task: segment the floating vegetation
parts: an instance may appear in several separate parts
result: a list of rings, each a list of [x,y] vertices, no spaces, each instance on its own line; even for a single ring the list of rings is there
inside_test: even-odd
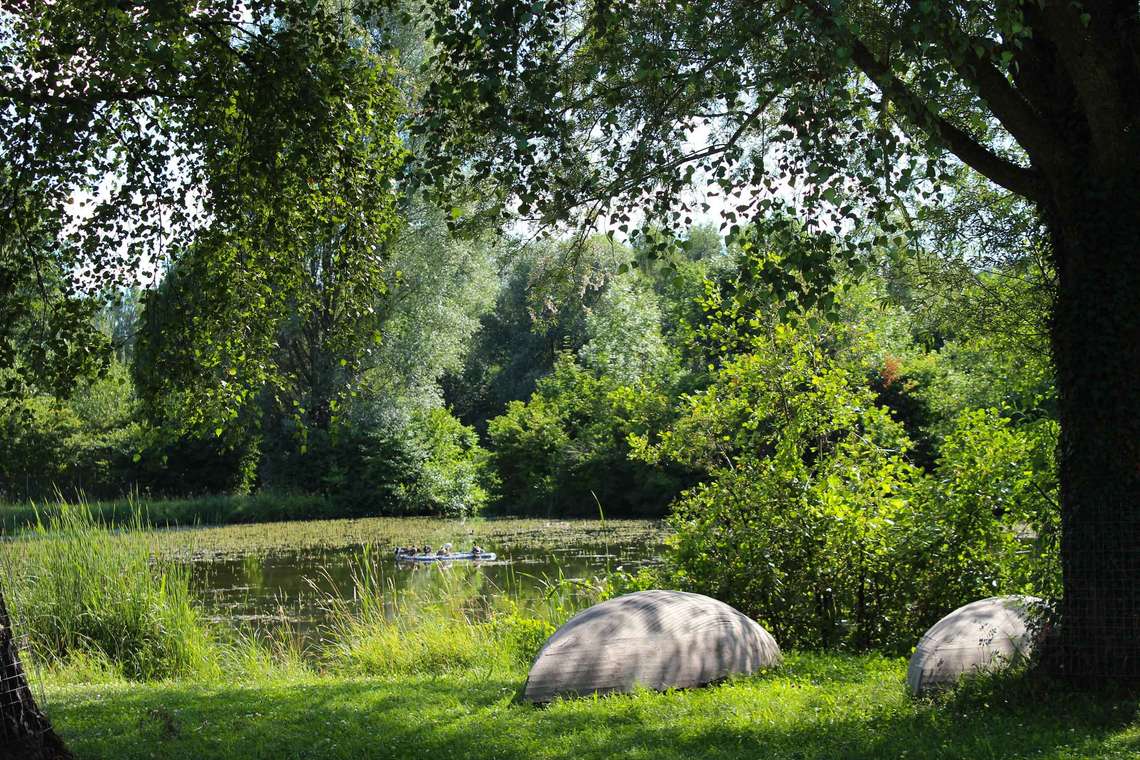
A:
[[[661,522],[640,520],[548,520],[528,518],[509,518],[454,520],[416,517],[408,518],[377,517],[358,519],[339,519],[164,529],[155,532],[153,544],[157,552],[180,559],[205,559],[285,551],[361,547],[367,544],[380,548],[393,548],[399,545],[441,545],[449,541],[459,548],[475,542],[491,550],[495,547],[509,547],[519,553],[603,546],[607,542],[617,545],[644,544],[660,546],[666,529]]]

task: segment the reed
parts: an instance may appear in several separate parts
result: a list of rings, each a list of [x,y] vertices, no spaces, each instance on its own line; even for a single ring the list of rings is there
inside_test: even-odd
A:
[[[566,615],[566,608],[560,604],[525,604],[519,592],[509,581],[506,587],[495,586],[484,575],[458,567],[427,569],[432,578],[417,588],[397,590],[371,547],[366,546],[354,562],[352,591],[344,595],[326,595],[325,605],[329,623],[323,639],[323,660],[328,669],[339,674],[378,675],[441,673],[465,670],[488,672],[511,670],[530,662],[546,639]]]
[[[217,648],[208,624],[192,601],[188,571],[167,561],[154,560],[144,535],[144,517],[138,511],[125,526],[113,531],[101,523],[83,503],[61,503],[45,513],[39,513],[31,535],[22,541],[8,543],[0,555],[4,584],[17,629],[26,637],[31,655],[39,662],[55,667],[72,661],[98,664],[98,670],[117,669],[124,677],[141,680],[208,675],[217,669]]]
[[[85,503],[59,503],[35,515],[35,523],[16,540],[0,543],[0,569],[18,630],[27,635],[29,655],[58,682],[170,679],[263,681],[327,672],[343,675],[421,675],[463,671],[504,672],[528,665],[554,629],[579,610],[626,589],[608,577],[568,578],[561,573],[538,577],[512,570],[500,586],[472,567],[425,567],[411,587],[399,591],[386,573],[377,545],[367,541],[351,562],[352,588],[343,594],[321,590],[338,587],[329,579],[312,579],[329,619],[316,641],[293,630],[285,618],[261,629],[211,625],[193,599],[187,565],[178,562],[179,552],[197,551],[196,531],[158,532],[149,529],[151,509],[138,506],[111,525]],[[466,524],[462,530],[536,532],[530,521]],[[411,518],[396,521],[396,534],[422,532],[429,523]],[[536,584],[544,591],[536,597],[532,591]],[[541,524],[543,534],[556,526]],[[393,540],[384,535],[380,547]]]

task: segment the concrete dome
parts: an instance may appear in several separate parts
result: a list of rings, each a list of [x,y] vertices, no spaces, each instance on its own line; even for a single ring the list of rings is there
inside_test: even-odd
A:
[[[600,603],[572,617],[548,639],[531,667],[524,692],[525,699],[543,704],[555,697],[632,691],[637,685],[652,689],[681,688],[707,684],[734,674],[747,674],[780,663],[780,651],[772,636],[757,623],[723,602],[698,594],[673,591],[653,590],[629,594]]]
[[[982,599],[958,608],[934,624],[920,640],[909,662],[907,680],[910,692],[917,695],[928,691],[953,685],[964,674],[977,671],[999,669],[1030,654],[1035,642],[1028,611],[1039,599],[1027,596],[1004,596]]]

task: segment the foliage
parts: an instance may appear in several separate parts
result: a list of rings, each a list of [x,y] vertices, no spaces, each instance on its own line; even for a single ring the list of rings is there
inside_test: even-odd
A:
[[[75,318],[76,305],[98,307],[100,294],[140,277],[146,282],[165,261],[188,254],[211,263],[193,296],[210,305],[181,337],[205,374],[236,372],[229,387],[200,387],[189,423],[224,421],[242,398],[241,390],[265,375],[262,362],[285,301],[301,297],[297,251],[312,245],[314,236],[346,242],[351,256],[372,256],[390,223],[391,194],[385,190],[401,154],[393,123],[395,100],[384,61],[348,9],[296,0],[179,2],[143,7],[115,7],[79,0],[47,5],[21,4],[5,9],[0,90],[7,116],[0,131],[4,257],[9,262],[30,261],[38,271],[62,273],[60,294],[41,290],[48,329],[33,334],[27,352],[32,359],[15,362],[18,394],[58,376],[71,383],[78,371],[67,360],[101,348],[84,334],[84,320]],[[6,304],[28,304],[20,284],[6,290]],[[351,9],[367,19],[377,8],[364,1]],[[68,371],[39,367],[37,358],[52,358]],[[11,348],[14,336],[5,321],[3,343]]]
[[[433,514],[464,516],[474,514],[487,503],[489,483],[485,455],[473,430],[461,424],[444,409],[434,407],[406,410],[394,409],[381,403],[362,403],[340,423],[326,433],[318,430],[308,432],[306,445],[298,450],[286,435],[281,450],[267,450],[261,477],[266,486],[279,492],[320,493],[330,498],[341,515],[388,515]]]
[[[94,497],[122,495],[134,484],[137,469],[132,460],[141,443],[142,429],[133,418],[133,398],[126,369],[115,362],[105,377],[82,385],[70,402],[47,396],[32,397],[3,411],[3,431],[0,435],[0,493],[8,500],[46,499],[58,492],[72,496],[86,492]]]
[[[549,376],[541,380],[529,402],[511,401],[505,414],[490,421],[488,431],[492,446],[492,456],[500,481],[500,501],[511,511],[534,514],[597,514],[600,508],[607,515],[660,515],[685,481],[685,468],[647,466],[630,458],[629,438],[665,423],[670,409],[668,391],[657,378],[648,377],[625,386],[607,375],[597,377],[564,353]]]
[[[588,340],[579,351],[582,362],[598,374],[611,378],[620,384],[633,385],[643,378],[665,377],[671,357],[661,330],[662,314],[649,282],[642,278],[625,277],[611,282],[597,305],[586,317],[586,331]]]
[[[381,338],[364,370],[360,391],[363,395],[383,397],[405,406],[438,405],[441,397],[440,382],[443,375],[461,370],[482,317],[492,308],[499,288],[495,270],[504,257],[505,240],[486,232],[451,235],[445,222],[446,212],[421,202],[410,202],[403,211],[404,225],[393,242],[386,277],[386,295],[378,300],[377,309],[382,319]]]
[[[946,423],[950,433],[930,443],[938,458],[925,469],[911,460],[912,442],[900,420],[879,402],[902,374],[891,350],[916,351],[891,317],[868,307],[865,288],[849,289],[833,306],[845,318],[837,325],[802,312],[794,321],[782,321],[772,294],[749,275],[772,255],[753,248],[740,258],[737,276],[706,284],[705,319],[696,334],[717,363],[709,387],[681,398],[681,413],[665,428],[632,438],[634,456],[649,462],[678,461],[706,474],[702,482],[679,498],[669,521],[677,530],[670,559],[678,584],[724,599],[759,619],[789,645],[905,650],[925,628],[955,606],[992,593],[1056,593],[1056,488],[1051,456],[1054,424],[1017,428],[994,410],[974,410]],[[904,408],[912,387],[892,391],[895,410]],[[966,407],[977,401],[960,395],[947,398]],[[876,390],[870,378],[886,378]]]
[[[139,421],[140,413],[127,368],[112,358],[103,377],[81,383],[69,400],[39,395],[11,405],[3,414],[3,432],[0,436],[0,494],[10,501],[54,499],[59,493],[68,498],[121,499],[132,493],[187,496],[208,493],[248,491],[253,480],[257,449],[249,438],[234,430],[222,440],[191,435],[160,435]]]
[[[907,507],[908,494],[921,474],[902,457],[909,444],[898,424],[872,402],[871,390],[862,384],[862,374],[845,367],[828,345],[831,335],[811,335],[781,323],[763,327],[748,340],[754,349],[727,360],[708,389],[689,398],[686,412],[652,444],[645,438],[637,442],[639,455],[652,461],[665,456],[703,468],[711,478],[680,498],[671,520],[678,533],[674,558],[684,585],[711,593],[757,617],[788,645],[891,645],[910,635],[882,623],[878,599],[895,600],[888,528]]]
[[[580,351],[590,339],[587,322],[620,269],[629,263],[631,251],[607,238],[598,236],[582,241],[537,242],[519,246],[505,270],[494,308],[482,318],[479,330],[474,335],[462,370],[451,373],[442,383],[446,399],[462,420],[484,433],[488,420],[503,413],[509,402],[528,398],[534,391],[538,380],[551,372],[560,353]]]
[[[1057,438],[1056,422],[1048,421],[1018,427],[994,409],[980,409],[961,414],[943,444],[922,512],[914,515],[914,522],[898,526],[908,537],[914,586],[929,589],[924,596],[934,602],[919,617],[933,617],[965,600],[998,593],[1031,593],[1055,600],[1060,593],[1058,480],[1053,452]]]

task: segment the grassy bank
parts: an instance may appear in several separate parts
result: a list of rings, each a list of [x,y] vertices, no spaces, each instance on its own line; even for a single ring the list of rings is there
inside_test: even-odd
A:
[[[1140,749],[1137,702],[1080,697],[1027,679],[975,684],[939,701],[914,701],[905,694],[905,660],[878,656],[790,653],[782,668],[707,689],[567,701],[539,709],[516,701],[530,662],[548,634],[577,609],[637,584],[637,578],[596,582],[552,580],[542,597],[525,600],[508,587],[488,595],[478,574],[440,573],[445,582],[411,591],[396,591],[371,549],[355,557],[351,592],[325,598],[329,620],[317,642],[304,647],[286,626],[267,634],[211,625],[196,610],[185,578],[158,549],[156,535],[137,522],[111,532],[81,508],[63,510],[24,539],[0,546],[1,569],[18,630],[29,637],[26,656],[51,718],[80,758],[303,758],[418,757],[569,758],[836,758],[1133,758]]]
[[[965,696],[936,703],[910,700],[904,693],[904,662],[869,656],[791,654],[781,670],[706,689],[558,702],[544,709],[515,702],[515,694],[525,677],[525,666],[447,668],[379,677],[302,675],[241,683],[191,682],[47,686],[50,717],[80,758],[424,758],[771,758],[1135,758],[1140,744],[1135,702],[1104,701],[1045,690],[1027,694],[1000,688],[986,696]]]
[[[129,524],[141,509],[151,525],[161,526],[212,524],[251,523],[296,520],[311,520],[350,516],[331,499],[318,495],[256,493],[247,495],[215,495],[174,499],[128,499],[87,502],[88,510],[100,521],[107,524]],[[26,503],[0,503],[0,531],[11,532],[34,526],[45,511],[45,504]]]
[[[68,679],[92,674],[138,680],[258,676],[301,671],[361,674],[416,673],[446,665],[492,667],[531,659],[552,628],[575,611],[615,592],[613,584],[553,581],[542,598],[524,603],[516,588],[484,588],[485,578],[477,573],[439,571],[435,583],[399,592],[385,573],[378,551],[368,544],[351,562],[351,589],[322,594],[327,622],[319,637],[300,652],[299,640],[284,621],[268,630],[236,629],[209,622],[193,600],[188,571],[173,561],[167,542],[172,534],[148,531],[137,512],[129,523],[110,529],[84,505],[60,504],[20,540],[0,544],[0,574],[16,629],[26,636],[29,660]]]

